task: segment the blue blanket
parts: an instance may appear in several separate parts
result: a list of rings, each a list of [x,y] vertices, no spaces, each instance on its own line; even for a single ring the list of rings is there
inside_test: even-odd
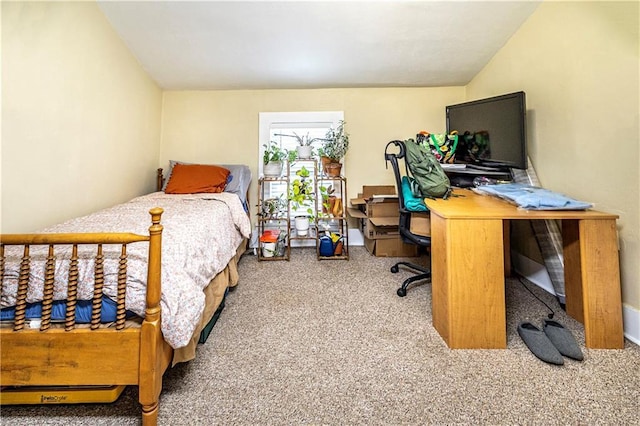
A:
[[[517,183],[501,184],[480,186],[476,188],[476,192],[497,196],[513,203],[524,209],[531,210],[585,210],[594,206],[591,203],[575,200],[564,195],[538,187]]]
[[[76,305],[75,314],[75,321],[79,324],[87,324],[91,322],[92,308],[92,301],[88,300],[78,300]],[[101,323],[116,322],[116,313],[117,309],[116,302],[106,297],[102,297],[101,319]],[[66,300],[58,300],[52,302],[52,312],[51,319],[54,321],[64,321],[66,316]],[[26,319],[40,319],[42,311],[42,302],[27,304],[26,312]],[[3,308],[0,312],[0,319],[4,321],[13,319],[15,315],[15,307]],[[134,312],[126,311],[126,317],[129,318],[135,316]]]
[[[404,200],[404,205],[405,209],[414,212],[424,212],[428,211],[423,198],[414,197],[409,180],[408,176],[402,176],[402,192]]]

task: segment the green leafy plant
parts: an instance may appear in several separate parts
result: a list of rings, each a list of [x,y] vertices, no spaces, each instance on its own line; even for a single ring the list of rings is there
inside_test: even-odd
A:
[[[289,163],[292,163],[296,161],[298,157],[297,151],[295,150],[288,150],[287,153],[287,159]]]
[[[325,186],[321,185],[319,188],[321,196],[322,201],[323,213],[330,217],[331,213],[331,204],[330,199],[333,198],[335,199],[335,190],[332,185]]]
[[[313,182],[310,176],[310,171],[303,166],[301,169],[296,172],[296,178],[291,182],[288,198],[291,202],[292,209],[296,212],[300,210],[306,212],[310,217],[314,217],[314,212],[310,203],[314,200],[314,193]]]
[[[282,217],[286,211],[287,207],[287,201],[283,198],[283,194],[281,194],[276,197],[267,199],[264,200],[262,206],[258,206],[262,209],[258,214],[265,218],[273,218]]]
[[[285,160],[288,156],[288,152],[280,147],[276,142],[270,140],[270,144],[263,144],[264,149],[263,160],[263,164],[267,164],[270,162],[281,162]]]
[[[347,153],[349,145],[349,136],[344,127],[345,123],[342,119],[336,129],[330,128],[327,132],[324,138],[325,142],[322,147],[322,152],[325,156],[330,158],[335,162],[339,162]]]

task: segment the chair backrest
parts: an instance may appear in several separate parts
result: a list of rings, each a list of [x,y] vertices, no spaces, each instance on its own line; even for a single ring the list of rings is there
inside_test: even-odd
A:
[[[411,222],[411,211],[407,208],[405,199],[402,188],[402,176],[400,172],[399,160],[403,158],[405,167],[405,176],[409,175],[408,166],[406,160],[406,149],[403,141],[395,140],[388,143],[385,148],[385,166],[391,163],[396,183],[396,190],[398,194],[399,208],[399,231],[403,241],[423,246],[429,246],[431,241],[430,237],[426,236],[417,235],[410,232]],[[391,144],[398,148],[398,153],[390,152]]]
[[[402,177],[400,173],[399,159],[404,159],[405,169],[405,175],[409,175],[406,160],[406,149],[403,141],[395,140],[388,143],[385,148],[385,167],[388,167],[388,163],[391,163],[394,174],[399,203],[399,208],[401,212],[408,212],[405,206],[405,202],[402,189]],[[390,145],[393,145],[398,148],[398,153],[389,152]]]

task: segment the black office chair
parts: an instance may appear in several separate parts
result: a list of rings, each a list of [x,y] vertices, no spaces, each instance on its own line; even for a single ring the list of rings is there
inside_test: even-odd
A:
[[[395,178],[399,204],[399,232],[402,240],[407,243],[411,243],[419,246],[427,248],[431,246],[431,237],[418,235],[411,233],[410,229],[412,212],[405,207],[405,201],[402,189],[402,180],[398,159],[404,159],[405,167],[405,175],[409,175],[408,165],[406,163],[406,152],[405,143],[399,140],[395,140],[388,143],[385,148],[385,166],[388,167],[388,163],[391,163],[394,173]],[[408,286],[414,282],[431,278],[431,273],[430,268],[424,267],[413,263],[401,261],[392,266],[390,270],[393,273],[397,273],[401,265],[413,270],[417,274],[406,279],[397,291],[397,295],[401,297],[406,296]],[[399,149],[398,153],[388,152],[391,145],[395,145]]]

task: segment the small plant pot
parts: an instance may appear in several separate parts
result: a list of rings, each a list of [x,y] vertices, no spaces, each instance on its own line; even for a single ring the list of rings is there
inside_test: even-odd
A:
[[[326,172],[328,176],[335,177],[340,176],[342,165],[341,163],[330,163],[326,165]]]
[[[308,235],[309,228],[310,226],[310,222],[309,217],[305,216],[297,216],[294,220],[296,232],[298,236],[305,237]]]
[[[343,254],[343,250],[344,246],[342,239],[335,244],[334,255],[336,256],[340,256]]]
[[[262,256],[265,257],[274,257],[274,256],[276,252],[276,243],[274,242],[265,242],[263,243],[262,244]]]
[[[298,158],[301,159],[310,159],[312,155],[312,148],[314,147],[305,145],[303,146],[297,146],[297,150]]]
[[[328,157],[324,156],[321,156],[320,158],[323,172],[326,174],[327,174],[327,170],[326,166],[332,162],[332,159]]]
[[[266,164],[265,164],[263,168],[263,172],[265,177],[267,177],[276,178],[281,176],[283,168],[283,163],[281,162],[270,162]]]

